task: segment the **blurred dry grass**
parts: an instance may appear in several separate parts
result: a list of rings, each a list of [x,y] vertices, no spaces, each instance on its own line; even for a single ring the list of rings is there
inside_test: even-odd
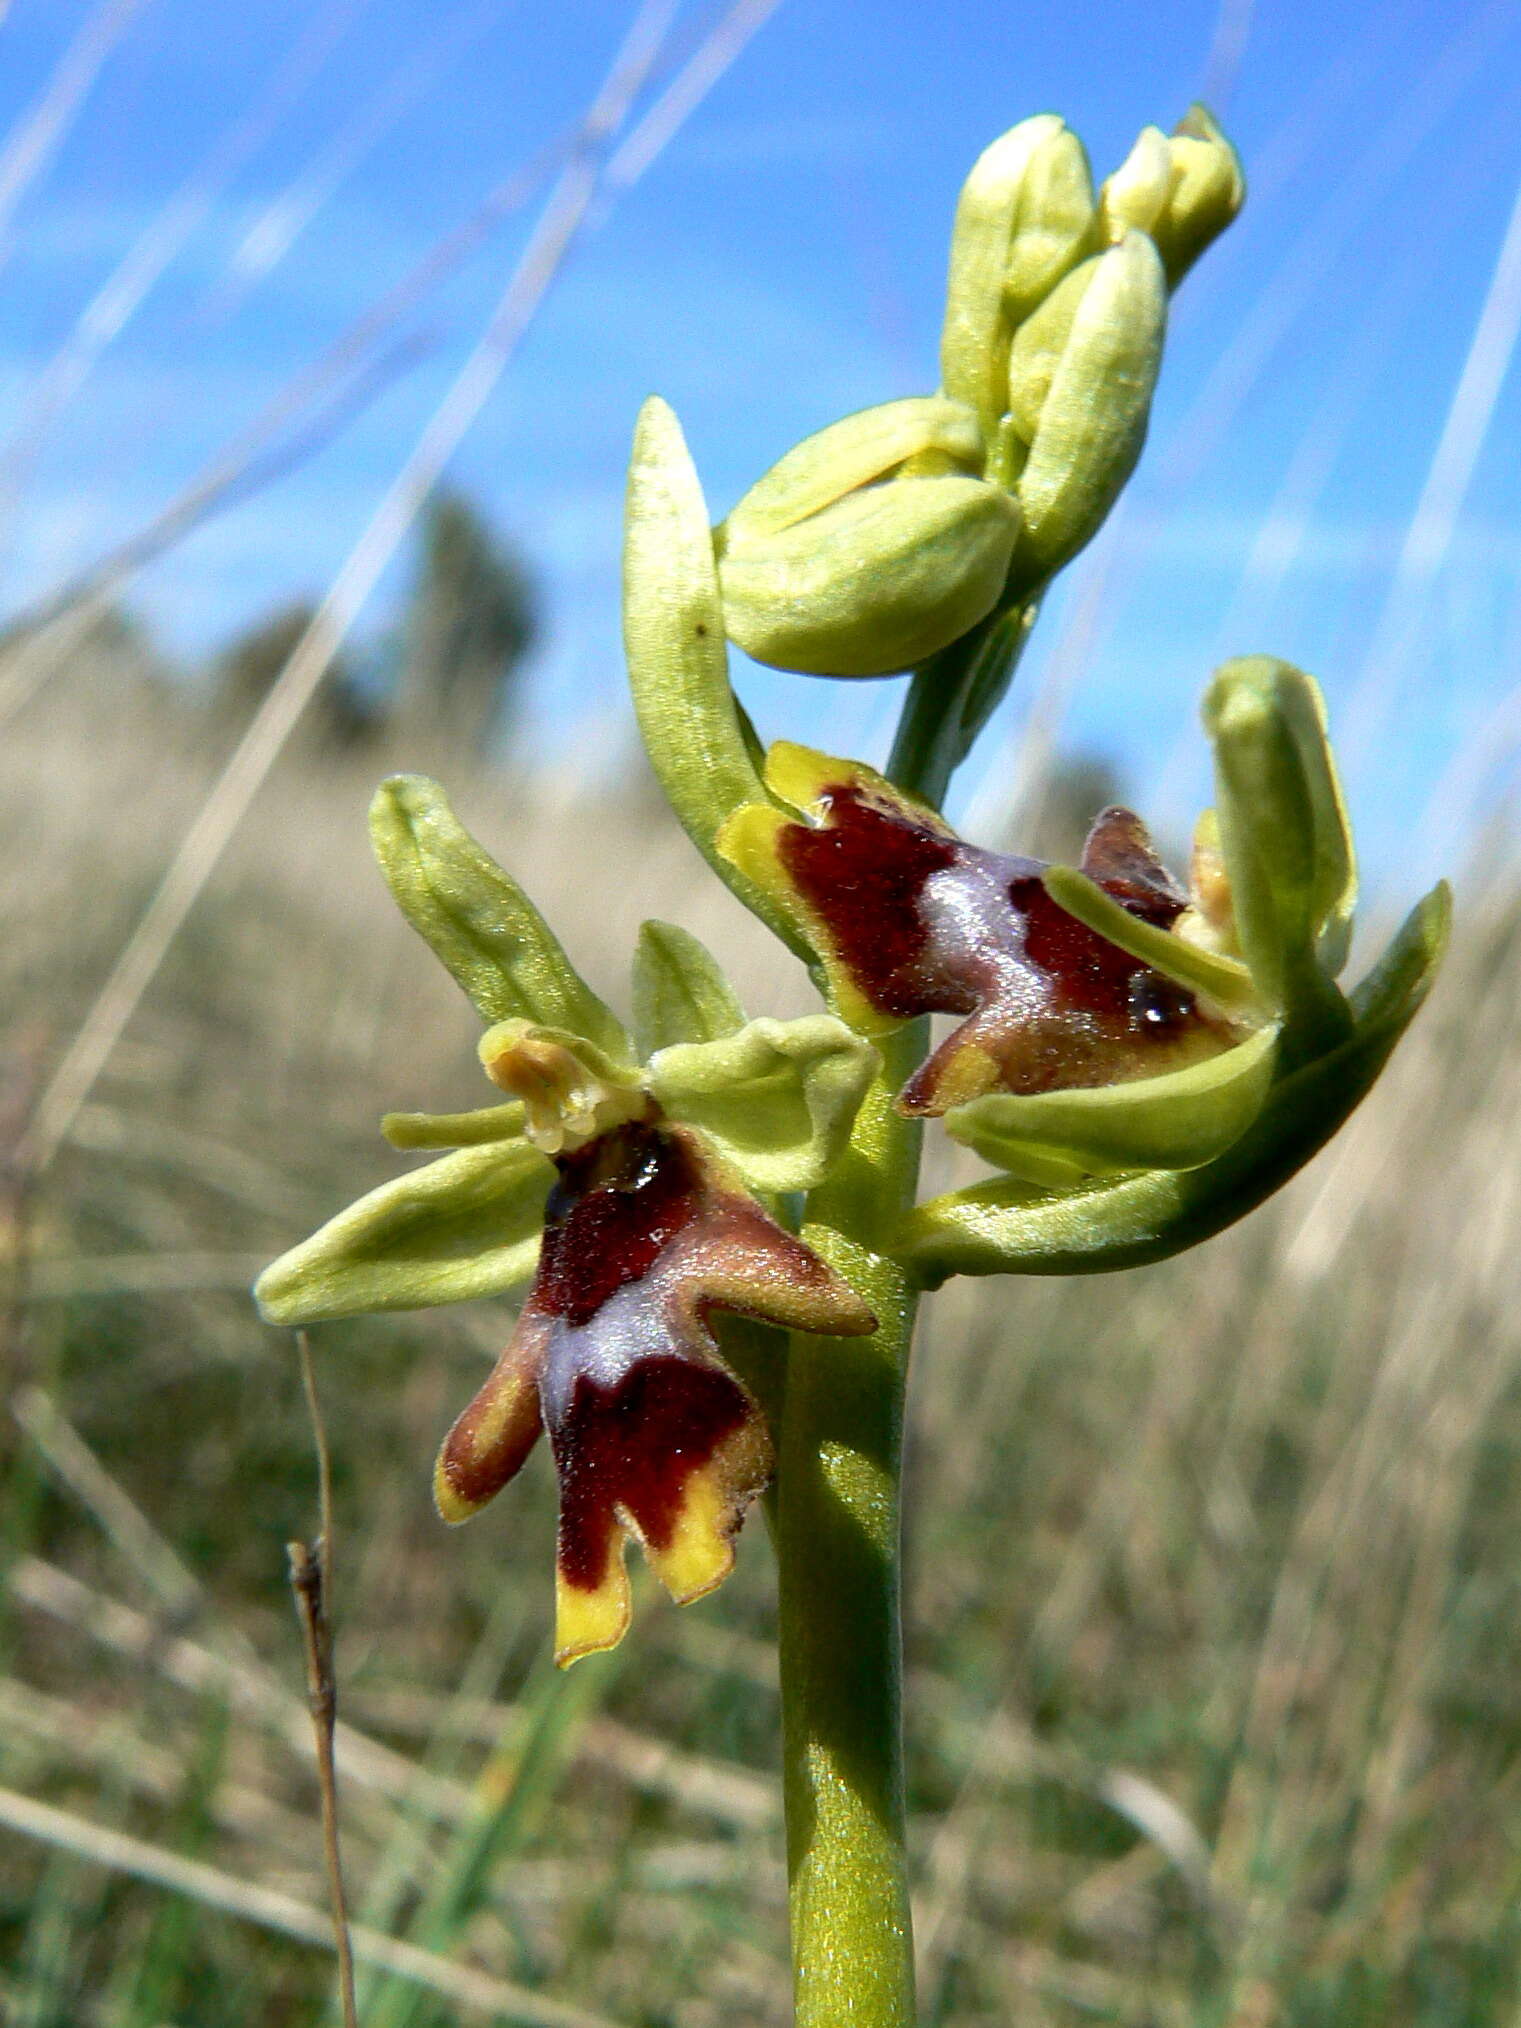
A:
[[[1521,900],[1504,881],[1469,885],[1450,972],[1387,1080],[1342,1142],[1272,1208],[1191,1258],[1117,1279],[953,1287],[928,1306],[915,1379],[909,1539],[912,1765],[926,2023],[1483,2025],[1515,2019],[1521,1944],[1521,1628],[1514,1548],[1521,1522],[1521,1271],[1518,1266]],[[0,2019],[32,2028],[311,2023],[331,2018],[315,1783],[283,1544],[316,1525],[310,1438],[291,1344],[257,1324],[243,1290],[254,1266],[395,1165],[374,1129],[383,1108],[477,1103],[471,1015],[393,912],[365,854],[363,814],[375,768],[295,756],[267,789],[47,1177],[6,1212],[15,1261],[0,1597]],[[458,1535],[436,1524],[427,1493],[432,1447],[506,1326],[488,1307],[330,1328],[316,1342],[337,1478],[341,1793],[367,2028],[469,2021],[779,2024],[788,2019],[767,1545],[753,1524],[734,1583],[682,1615],[648,1598],[625,1648],[559,1678],[546,1664],[553,1493],[542,1459],[494,1510]],[[13,729],[0,762],[5,875],[2,1110],[23,1114],[113,958],[215,764],[170,705],[84,661]],[[461,812],[527,883],[598,984],[614,993],[640,916],[677,916],[726,954],[756,1012],[803,1005],[798,968],[766,950],[637,791],[609,806],[483,774],[453,782]]]

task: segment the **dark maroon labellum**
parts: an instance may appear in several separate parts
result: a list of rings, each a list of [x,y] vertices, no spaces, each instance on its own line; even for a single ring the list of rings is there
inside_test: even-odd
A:
[[[1193,998],[1068,914],[1045,892],[1038,862],[994,855],[946,835],[921,816],[877,801],[855,782],[830,783],[820,804],[820,823],[789,826],[778,841],[782,864],[809,909],[826,924],[839,961],[872,1006],[904,1019],[929,1012],[973,1013],[987,998],[987,982],[973,965],[947,963],[938,951],[924,905],[924,888],[933,876],[954,867],[997,869],[1011,902],[1006,948],[1016,948],[1052,982],[1056,1010],[1089,1014],[1113,1032],[1158,1038],[1192,1015]],[[1085,849],[1083,867],[1125,910],[1158,927],[1170,928],[1187,903],[1152,852],[1144,828],[1132,813],[1114,807],[1100,814]]]
[[[781,833],[779,848],[784,869],[811,910],[827,924],[842,963],[870,1002],[885,1013],[906,1018],[926,1011],[928,932],[919,906],[923,888],[933,874],[955,864],[961,847],[921,823],[870,801],[854,783],[840,783],[827,789],[827,821],[819,827],[798,824]]]
[[[614,1387],[605,1390],[583,1375],[575,1380],[568,1410],[551,1438],[561,1485],[558,1561],[565,1580],[581,1589],[594,1590],[602,1583],[617,1536],[617,1508],[626,1509],[642,1537],[658,1550],[670,1544],[690,1478],[745,1421],[751,1410],[738,1384],[723,1371],[682,1358],[659,1356],[641,1359]]]
[[[636,1122],[603,1136],[576,1153],[558,1158],[559,1179],[547,1202],[544,1237],[534,1301],[537,1307],[574,1325],[587,1323],[620,1288],[646,1275],[665,1246],[695,1215],[702,1180],[684,1143],[653,1125]]]

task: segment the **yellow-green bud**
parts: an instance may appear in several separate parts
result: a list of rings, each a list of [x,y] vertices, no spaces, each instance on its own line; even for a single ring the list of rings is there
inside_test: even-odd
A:
[[[909,460],[931,452],[944,454],[950,465],[973,475],[981,474],[984,436],[976,414],[963,403],[938,396],[905,398],[858,412],[809,436],[781,458],[742,498],[721,526],[720,552],[754,536],[779,532],[823,510],[856,489],[881,479]]]
[[[817,676],[865,677],[898,674],[944,648],[988,614],[1001,592],[1019,528],[1019,507],[1004,491],[975,478],[945,476],[896,479],[861,489],[789,529],[737,543],[719,558],[726,628],[734,642],[756,661]]]
[[[983,152],[962,189],[954,223],[941,354],[942,384],[948,394],[973,406],[991,425],[1002,412],[1008,345],[1013,329],[1041,300],[1088,246],[1095,212],[1091,178],[1082,144],[1054,114],[1024,120]]]
[[[846,418],[797,446],[752,488],[714,535],[726,632],[747,654],[770,665],[809,674],[858,677],[898,673],[947,645],[990,612],[1001,591],[1019,527],[1018,507],[1004,491],[981,480],[983,433],[972,410],[943,396],[899,401]]]
[[[1178,125],[1170,143],[1178,176],[1157,241],[1171,287],[1175,287],[1187,270],[1214,239],[1235,219],[1245,199],[1245,178],[1238,155],[1208,111],[1196,104]]]
[[[1069,345],[1080,306],[1101,265],[1101,256],[1093,255],[1067,274],[1016,332],[1011,346],[1007,408],[1025,445],[1032,443],[1058,367]]]
[[[1174,288],[1210,243],[1234,220],[1245,198],[1245,181],[1238,155],[1210,114],[1202,106],[1194,105],[1169,138],[1152,126],[1143,130],[1126,162],[1105,182],[1100,193],[1099,222],[1103,237],[1116,242],[1128,228],[1143,230],[1155,241],[1162,258],[1169,288]]]
[[[1144,127],[1124,163],[1102,184],[1099,197],[1099,224],[1105,242],[1117,243],[1130,228],[1152,234],[1165,213],[1179,174],[1169,139],[1157,126]]]
[[[1019,427],[1031,426],[1030,451],[1016,484],[1023,520],[1014,566],[1016,578],[1028,574],[1032,586],[1068,561],[1092,538],[1133,468],[1144,441],[1161,356],[1166,316],[1166,286],[1158,252],[1147,236],[1134,231],[1068,278],[1038,314],[1013,354],[1009,403]]]

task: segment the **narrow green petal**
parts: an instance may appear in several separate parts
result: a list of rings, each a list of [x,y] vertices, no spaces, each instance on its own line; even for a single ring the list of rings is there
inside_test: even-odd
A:
[[[831,1015],[815,1015],[792,1021],[758,1019],[724,1039],[671,1045],[651,1058],[648,1071],[650,1092],[670,1116],[703,1131],[754,1190],[772,1192],[809,1189],[821,1182],[844,1153],[856,1113],[874,1074],[877,1052]]]
[[[1373,970],[1350,995],[1352,1011],[1360,1032],[1392,1030],[1395,1040],[1427,993],[1447,948],[1452,924],[1452,894],[1447,881],[1440,882],[1413,910]]]
[[[531,1277],[537,1258],[544,1204],[555,1173],[549,1161],[523,1141],[470,1148],[446,1156],[370,1192],[268,1267],[255,1285],[255,1298],[270,1323],[295,1326],[366,1312],[416,1308],[503,1294]]]
[[[441,786],[424,776],[392,776],[377,791],[370,813],[372,842],[383,873],[403,913],[432,948],[488,1023],[516,1017],[567,1029],[592,1040],[612,1057],[627,1060],[632,1048],[620,1022],[582,980],[544,920],[519,887],[459,823]]]
[[[1359,1023],[1353,1037],[1279,1081],[1250,1128],[1214,1162],[1191,1170],[1158,1170],[1053,1192],[1001,1178],[920,1205],[904,1219],[894,1251],[925,1286],[937,1286],[952,1274],[1111,1272],[1165,1258],[1216,1234],[1263,1202],[1327,1142],[1365,1096],[1428,992],[1446,944],[1451,899],[1442,885],[1415,909],[1378,968],[1354,998]]]
[[[521,1102],[515,1102],[449,1115],[397,1112],[387,1113],[381,1121],[381,1133],[392,1146],[402,1150],[477,1147],[520,1137],[523,1131],[526,1110]]]
[[[1030,1156],[1067,1160],[1080,1173],[1103,1175],[1142,1169],[1192,1169],[1217,1158],[1245,1132],[1260,1111],[1272,1083],[1277,1033],[1268,1027],[1232,1049],[1173,1072],[1115,1085],[1026,1095],[993,1094],[952,1110],[944,1119],[948,1133],[988,1161],[1028,1177]]]
[[[694,935],[678,926],[648,919],[641,927],[633,967],[634,1033],[641,1060],[673,1044],[712,1042],[743,1028],[746,1016],[717,962]]]
[[[1053,865],[1042,877],[1047,892],[1065,911],[1106,940],[1157,971],[1226,1008],[1242,1007],[1257,997],[1250,972],[1237,961],[1205,949],[1133,915],[1085,874],[1073,868]]]

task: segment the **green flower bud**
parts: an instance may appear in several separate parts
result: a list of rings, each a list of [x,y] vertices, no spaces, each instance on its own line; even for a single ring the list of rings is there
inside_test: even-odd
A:
[[[1204,107],[1194,105],[1169,138],[1154,127],[1144,129],[1126,162],[1102,186],[1099,205],[1099,226],[1106,240],[1117,241],[1128,228],[1144,231],[1153,239],[1163,260],[1169,289],[1174,289],[1205,249],[1234,220],[1245,198],[1245,181],[1238,155]]]
[[[1179,174],[1168,138],[1157,126],[1149,125],[1142,130],[1125,162],[1102,184],[1099,197],[1099,226],[1106,243],[1117,243],[1128,229],[1152,234],[1165,213]]]
[[[1065,279],[1017,335],[1011,353],[1008,402],[1019,430],[1029,430],[1030,450],[1016,484],[1023,524],[1014,561],[1014,576],[1033,587],[1071,559],[1092,538],[1131,472],[1144,442],[1165,333],[1166,289],[1162,265],[1152,241],[1139,232],[1128,232],[1118,245],[1093,258]]]
[[[803,673],[845,677],[886,676],[907,669],[959,637],[992,609],[1003,588],[1019,527],[1019,509],[1004,491],[978,478],[984,441],[975,416],[963,404],[936,397],[896,402],[845,419],[797,446],[749,492],[714,536],[726,628],[731,639],[759,662]]]
[[[962,188],[954,223],[941,354],[942,380],[946,393],[974,407],[992,426],[1003,411],[1008,345],[1014,328],[1044,297],[1088,246],[1095,212],[1091,178],[1083,146],[1056,115],[1042,115],[1022,122],[985,150]]]
[[[781,532],[822,511],[857,489],[882,479],[912,459],[918,463],[933,453],[944,470],[981,474],[984,450],[983,431],[975,413],[964,404],[938,395],[901,399],[852,414],[804,439],[776,463],[743,497],[716,534],[719,554],[749,538]]]

